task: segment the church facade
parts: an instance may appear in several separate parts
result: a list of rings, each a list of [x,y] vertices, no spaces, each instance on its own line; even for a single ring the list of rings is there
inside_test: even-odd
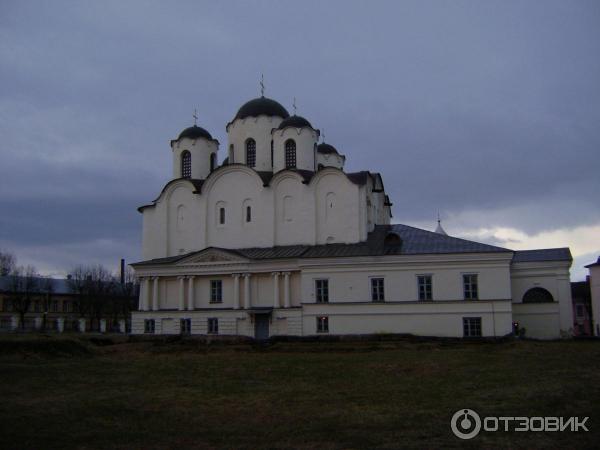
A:
[[[227,125],[227,158],[218,165],[219,142],[205,129],[195,125],[184,130],[171,143],[173,176],[154,201],[138,209],[143,215],[142,261],[132,264],[141,283],[139,310],[132,314],[132,334],[169,334],[236,335],[265,339],[277,335],[301,336],[394,333],[448,337],[502,337],[517,330],[529,337],[554,338],[570,334],[573,326],[569,273],[572,259],[568,248],[516,251],[448,236],[440,226],[433,232],[391,222],[391,203],[379,174],[367,171],[349,173],[344,170],[345,158],[334,146],[320,141],[320,133],[306,118],[291,114],[279,103],[263,96],[246,102]]]

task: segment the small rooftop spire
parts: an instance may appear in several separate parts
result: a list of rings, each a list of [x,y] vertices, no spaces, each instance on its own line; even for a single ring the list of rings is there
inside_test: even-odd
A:
[[[437,226],[435,230],[435,234],[436,233],[444,235],[447,235],[441,224],[440,214],[438,209],[437,220]]]
[[[293,100],[293,105],[294,115],[296,115],[297,110],[296,101],[296,97],[294,97]]]
[[[265,86],[264,83],[264,77],[262,73],[261,75],[261,79],[260,83],[261,91],[261,97],[264,97]]]
[[[321,134],[322,142],[325,143],[325,131],[323,127],[321,130],[320,136]]]
[[[197,126],[197,118],[198,118],[197,114],[197,110],[195,107],[193,116],[194,120],[194,126]]]

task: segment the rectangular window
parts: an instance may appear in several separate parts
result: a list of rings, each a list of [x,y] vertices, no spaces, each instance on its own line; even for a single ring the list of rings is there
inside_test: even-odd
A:
[[[478,278],[477,274],[463,274],[464,300],[478,300]]]
[[[187,335],[191,334],[191,319],[187,318],[188,319],[180,319],[180,333],[183,335]]]
[[[463,337],[482,337],[482,332],[481,317],[464,317],[463,320]]]
[[[210,298],[210,302],[213,303],[221,303],[222,301],[222,281],[220,280],[211,280],[210,283],[211,287]]]
[[[39,301],[35,301],[34,306],[34,312],[40,312],[41,308],[41,305]]]
[[[11,312],[12,310],[12,303],[10,299],[4,298],[3,303],[3,311],[6,312]]]
[[[62,311],[65,312],[70,312],[70,302],[68,301],[63,301],[62,304]]]
[[[422,301],[432,300],[432,277],[429,275],[422,275],[417,277],[418,281],[418,290],[419,300]]]
[[[221,207],[219,210],[219,224],[225,224],[225,208]]]
[[[371,284],[372,302],[381,302],[385,301],[384,292],[384,278],[371,278]]]
[[[50,303],[50,311],[53,312],[58,312],[58,301],[55,300]]]
[[[576,317],[580,318],[584,318],[585,316],[585,309],[583,304],[576,304]]]
[[[208,318],[208,334],[218,334],[218,319],[216,318]]]
[[[328,317],[326,316],[316,317],[316,329],[317,333],[327,333],[329,332],[328,321]]]
[[[328,279],[319,279],[315,280],[315,284],[316,302],[319,303],[328,303],[329,298],[328,293]]]
[[[153,319],[145,319],[144,322],[144,333],[149,334],[154,334],[155,332],[155,320]]]

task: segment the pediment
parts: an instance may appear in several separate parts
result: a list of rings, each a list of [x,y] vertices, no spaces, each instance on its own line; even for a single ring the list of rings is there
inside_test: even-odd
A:
[[[242,263],[247,262],[249,260],[233,252],[224,249],[212,248],[208,248],[183,259],[178,261],[176,265],[205,265],[229,263]]]

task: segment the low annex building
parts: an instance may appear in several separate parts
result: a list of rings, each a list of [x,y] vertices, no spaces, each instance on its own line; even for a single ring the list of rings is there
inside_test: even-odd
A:
[[[132,333],[241,335],[262,339],[278,335],[305,336],[327,334],[407,333],[425,336],[462,337],[499,337],[512,333],[516,327],[530,337],[553,338],[571,334],[573,323],[569,271],[572,259],[568,248],[516,251],[448,236],[440,225],[433,232],[391,222],[391,205],[380,174],[366,171],[349,173],[344,170],[345,157],[332,145],[320,141],[320,133],[306,118],[289,114],[280,103],[262,96],[245,103],[226,127],[228,138],[226,159],[217,165],[219,144],[208,131],[194,124],[172,141],[173,177],[153,202],[138,209],[143,215],[143,261],[132,264],[141,283],[139,310],[132,314]]]

